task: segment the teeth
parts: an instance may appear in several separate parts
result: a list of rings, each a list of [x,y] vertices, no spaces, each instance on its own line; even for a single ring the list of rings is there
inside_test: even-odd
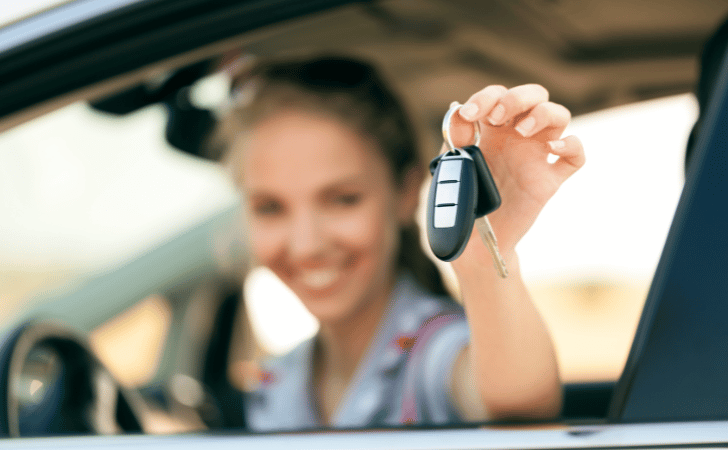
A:
[[[340,275],[340,270],[318,270],[316,271],[310,271],[301,273],[300,280],[310,288],[315,289],[320,289],[328,286],[334,283]]]

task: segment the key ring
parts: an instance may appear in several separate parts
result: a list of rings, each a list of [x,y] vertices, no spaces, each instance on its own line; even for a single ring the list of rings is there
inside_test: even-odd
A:
[[[454,114],[457,111],[464,105],[456,102],[447,112],[444,117],[442,127],[442,131],[444,140],[448,147],[450,152],[453,152],[455,149],[450,133],[451,121]],[[475,146],[479,146],[481,133],[480,127],[480,123],[476,120],[474,123],[474,134]]]

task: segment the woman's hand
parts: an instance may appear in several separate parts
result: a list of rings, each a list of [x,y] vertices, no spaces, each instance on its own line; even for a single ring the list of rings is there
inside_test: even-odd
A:
[[[457,114],[453,115],[451,134],[455,146],[465,146],[473,143],[473,122],[480,122],[482,136],[480,146],[502,198],[501,207],[488,216],[493,227],[502,253],[509,253],[530,227],[543,207],[564,181],[584,164],[585,159],[582,145],[578,138],[572,136],[560,139],[571,118],[570,112],[563,106],[548,101],[548,91],[540,85],[529,84],[507,89],[502,86],[489,86],[471,96]],[[473,247],[474,240],[481,241],[475,231],[466,251]],[[550,153],[559,157],[552,164],[546,159]],[[489,259],[489,255],[482,256]]]
[[[521,276],[515,246],[530,227],[543,207],[564,181],[585,163],[581,142],[575,137],[560,138],[570,120],[570,113],[565,107],[548,101],[548,92],[542,86],[531,84],[508,89],[501,86],[489,86],[473,95],[452,119],[451,132],[453,143],[459,147],[473,143],[473,122],[479,121],[482,135],[480,146],[502,198],[501,207],[488,216],[492,225],[509,272],[508,278],[501,279],[493,267],[492,258],[475,229],[462,255],[451,263],[457,275],[471,331],[470,346],[458,360],[471,362],[459,364],[454,371],[452,397],[459,410],[468,412],[468,405],[458,399],[478,398],[492,419],[551,417],[558,415],[563,400],[554,348],[547,330],[530,298]],[[551,164],[548,160],[549,153],[559,158]]]

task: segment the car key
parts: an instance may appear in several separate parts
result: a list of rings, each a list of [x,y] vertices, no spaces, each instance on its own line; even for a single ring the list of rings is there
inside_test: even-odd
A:
[[[462,105],[456,103],[447,113],[443,121],[443,136],[450,150],[432,160],[430,167],[433,178],[429,193],[427,219],[428,238],[432,251],[440,260],[451,261],[459,257],[468,241],[474,224],[491,255],[499,275],[504,279],[508,274],[504,259],[499,252],[495,235],[486,215],[499,207],[501,199],[481,151],[477,146],[480,138],[479,125],[475,130],[475,144],[461,149],[455,148],[450,137],[450,123],[452,116]]]
[[[462,149],[470,155],[474,162],[478,181],[478,198],[475,215],[477,219],[498,209],[501,203],[501,198],[481,150],[475,144]]]
[[[464,151],[468,152],[473,159],[475,164],[478,180],[478,198],[475,215],[475,225],[483,241],[491,254],[496,268],[499,274],[503,278],[507,278],[508,272],[504,260],[499,251],[496,237],[494,232],[486,215],[496,210],[501,205],[501,198],[483,155],[477,145],[474,145],[462,148]]]
[[[427,216],[427,227],[428,239],[433,252],[440,260],[451,261],[460,256],[471,235],[477,202],[477,175],[474,161],[468,153],[458,148],[439,156],[433,175],[433,180],[430,187]]]

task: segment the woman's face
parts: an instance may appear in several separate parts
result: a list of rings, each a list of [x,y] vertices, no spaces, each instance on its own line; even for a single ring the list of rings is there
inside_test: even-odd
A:
[[[309,310],[323,323],[350,320],[370,301],[386,299],[395,268],[400,223],[410,217],[413,208],[404,204],[387,162],[381,153],[347,126],[331,118],[290,110],[265,119],[254,126],[246,140],[237,143],[233,151],[241,152],[242,167],[237,168],[249,212],[251,245],[258,262],[268,267],[295,292]]]

